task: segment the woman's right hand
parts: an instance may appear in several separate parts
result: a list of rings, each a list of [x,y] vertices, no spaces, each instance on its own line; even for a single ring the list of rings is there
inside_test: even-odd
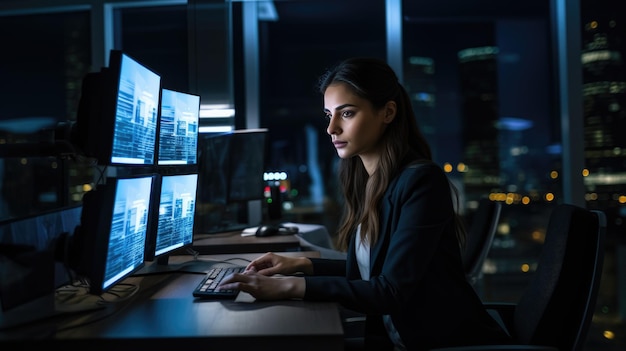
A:
[[[276,253],[269,252],[250,262],[246,267],[246,271],[253,271],[263,275],[269,276],[277,274],[287,275],[299,272],[307,274],[312,274],[312,263],[307,257],[290,257],[274,254]]]

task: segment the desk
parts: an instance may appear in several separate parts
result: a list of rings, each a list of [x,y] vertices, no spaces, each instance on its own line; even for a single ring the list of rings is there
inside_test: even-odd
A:
[[[282,235],[263,237],[249,236],[241,237],[241,231],[230,232],[214,234],[194,234],[193,249],[202,255],[221,254],[230,254],[264,252],[273,251],[277,252],[288,251],[300,251],[300,239],[295,235]]]
[[[139,349],[147,351],[158,350],[172,351],[181,348],[207,350],[223,349],[242,350],[269,350],[274,351],[286,349],[311,350],[343,350],[343,330],[337,304],[294,300],[269,302],[258,301],[244,302],[225,300],[198,300],[193,298],[192,291],[202,278],[200,274],[169,273],[127,278],[124,283],[139,284],[140,290],[129,299],[109,304],[102,310],[60,316],[25,327],[0,331],[0,345],[7,350],[60,346],[62,350],[104,350],[109,351]],[[317,257],[318,253],[302,252],[287,252],[286,255]],[[221,260],[233,256],[227,255],[202,256],[203,259]],[[188,260],[190,256],[179,257],[171,256],[172,263]],[[261,253],[236,255],[250,259],[256,258]]]

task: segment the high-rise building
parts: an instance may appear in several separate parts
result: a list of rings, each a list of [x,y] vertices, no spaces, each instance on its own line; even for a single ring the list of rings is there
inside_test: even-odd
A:
[[[585,152],[585,166],[588,173],[584,180],[588,191],[587,198],[591,206],[604,209],[607,213],[610,223],[619,225],[621,221],[610,220],[624,217],[626,213],[620,213],[626,203],[626,139],[624,135],[626,128],[626,75],[624,63],[624,48],[622,43],[624,39],[623,16],[617,11],[606,11],[606,7],[599,6],[593,11],[585,12],[582,23],[582,51],[584,114]]]
[[[500,186],[500,166],[497,124],[499,114],[498,109],[497,88],[497,47],[490,46],[463,49],[458,54],[461,96],[463,100],[462,111],[464,124],[463,129],[463,143],[465,147],[465,162],[467,169],[464,175],[465,190],[470,198],[473,193],[480,195],[487,194]]]

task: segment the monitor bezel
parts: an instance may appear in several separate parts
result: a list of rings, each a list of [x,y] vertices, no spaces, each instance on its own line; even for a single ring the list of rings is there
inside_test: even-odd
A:
[[[199,165],[198,169],[200,186],[198,190],[198,207],[196,221],[196,231],[208,234],[240,230],[250,226],[249,205],[255,201],[261,202],[265,200],[264,191],[265,183],[263,179],[266,163],[268,130],[263,128],[243,129],[227,132],[205,133],[200,135]],[[242,160],[233,159],[232,145],[238,142],[238,138],[260,133],[264,134],[262,165],[259,169],[258,179],[259,193],[251,196],[237,198],[233,198],[231,190],[234,165]],[[214,141],[218,141],[225,151],[214,153],[211,147],[215,146]]]
[[[143,174],[132,176],[106,178],[108,182],[100,185],[94,190],[85,194],[83,201],[83,210],[81,218],[81,224],[75,233],[74,250],[80,256],[75,268],[78,274],[89,280],[89,290],[90,294],[100,295],[108,291],[119,282],[143,268],[145,264],[145,248],[147,232],[149,228],[151,209],[154,199],[156,174]],[[150,178],[150,195],[147,201],[146,222],[146,231],[142,239],[141,258],[136,264],[122,274],[118,275],[114,281],[109,281],[107,285],[105,279],[107,267],[107,261],[109,253],[109,247],[112,231],[112,221],[116,203],[116,196],[120,180]],[[106,204],[109,208],[103,208]]]

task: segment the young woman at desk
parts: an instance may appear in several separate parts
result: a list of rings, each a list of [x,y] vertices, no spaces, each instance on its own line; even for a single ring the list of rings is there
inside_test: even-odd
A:
[[[298,299],[317,301],[335,301],[347,308],[367,315],[365,345],[371,349],[422,350],[447,346],[506,342],[507,337],[485,310],[478,296],[466,280],[462,267],[460,246],[466,235],[452,202],[456,193],[442,169],[432,161],[430,148],[418,127],[409,98],[394,72],[384,61],[367,58],[355,58],[344,61],[320,78],[320,90],[324,98],[324,112],[328,121],[327,131],[340,158],[339,176],[345,198],[345,212],[338,231],[341,249],[348,251],[347,260],[284,257],[273,253],[268,253],[252,261],[245,272],[231,276],[224,281],[222,287],[240,289],[261,300]],[[297,272],[302,272],[305,276],[286,276]]]

